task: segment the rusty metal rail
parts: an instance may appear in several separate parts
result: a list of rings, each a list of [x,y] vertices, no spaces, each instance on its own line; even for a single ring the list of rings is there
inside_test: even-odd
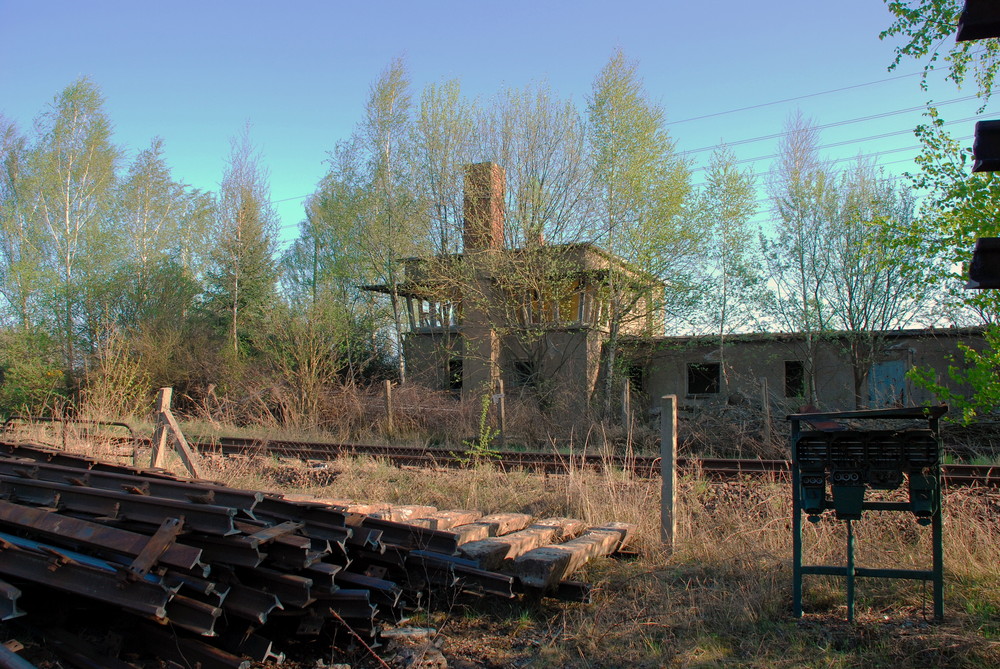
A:
[[[219,453],[229,455],[254,455],[263,453],[306,460],[332,460],[342,456],[363,456],[387,459],[400,466],[432,467],[463,467],[469,464],[470,454],[458,450],[415,447],[270,440],[266,441],[232,438],[224,438],[214,442],[194,442],[194,446],[204,453]],[[658,477],[660,473],[660,459],[654,456],[628,456],[601,454],[569,454],[534,452],[499,451],[487,460],[505,470],[522,469],[557,474],[583,470],[613,470],[628,471],[639,477]],[[789,462],[785,460],[702,458],[681,457],[677,459],[679,468],[690,473],[699,473],[708,478],[727,479],[759,475],[789,476]],[[943,481],[947,487],[976,485],[1000,487],[1000,465],[977,465],[952,464],[943,466]]]
[[[313,503],[297,502],[258,491],[239,491],[209,482],[180,479],[163,472],[116,467],[48,449],[2,444],[0,448],[0,580],[0,601],[4,619],[23,615],[17,604],[46,598],[77,610],[90,604],[102,611],[94,617],[104,623],[109,615],[153,620],[172,625],[141,632],[142,649],[169,663],[194,658],[206,669],[249,666],[244,655],[259,661],[282,658],[268,637],[281,641],[290,633],[312,638],[348,624],[353,634],[376,636],[382,623],[402,619],[410,607],[430,601],[451,601],[458,591],[511,599],[525,590],[514,575],[481,569],[476,561],[457,557],[461,533],[405,524]],[[88,658],[89,666],[127,666],[117,659],[104,657],[61,628],[53,630],[54,650]],[[584,601],[590,586],[568,583],[543,594]],[[29,620],[45,634],[46,619],[34,619],[33,607],[24,606]],[[18,585],[31,585],[23,595]]]
[[[403,446],[226,437],[209,440],[194,437],[190,445],[203,454],[238,455],[248,456],[265,455],[316,461],[330,461],[343,456],[360,456],[384,458],[400,466],[435,468],[463,467],[468,465],[471,456],[462,450]],[[496,451],[487,459],[503,470],[521,469],[556,474],[585,470],[613,470],[628,471],[637,476],[656,478],[660,472],[659,458],[655,456],[627,456],[599,453],[578,453],[568,454],[549,452]],[[727,479],[766,474],[789,477],[789,461],[776,460],[680,457],[677,466],[684,471],[700,473],[708,478]],[[952,487],[978,485],[1000,488],[1000,465],[979,465],[951,464],[943,466],[943,484]],[[132,436],[121,441],[132,446],[149,444],[149,438],[138,437],[127,423],[106,423],[99,421],[75,421],[89,424],[126,427]],[[8,431],[19,421],[26,423],[55,419],[14,416],[3,427]],[[93,467],[108,472],[118,471],[115,466],[95,461]],[[13,444],[0,444],[0,452],[15,453],[17,447]],[[51,464],[61,464],[59,454],[51,455]],[[100,437],[104,441],[116,441],[115,437]]]

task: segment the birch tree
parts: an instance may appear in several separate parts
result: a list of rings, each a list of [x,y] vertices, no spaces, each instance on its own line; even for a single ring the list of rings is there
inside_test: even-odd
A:
[[[609,262],[607,286],[608,334],[601,366],[603,381],[603,416],[610,417],[617,349],[623,326],[630,319],[648,318],[666,303],[661,296],[654,300],[648,298],[659,292],[658,280],[664,281],[673,306],[684,304],[692,289],[690,282],[701,239],[696,220],[683,214],[690,189],[688,166],[675,150],[674,144],[664,127],[664,111],[649,99],[638,76],[636,64],[617,51],[597,76],[588,99],[589,166],[597,225],[593,235],[596,242],[640,273]],[[662,324],[655,324],[654,332],[662,332]],[[645,299],[646,309],[637,309]]]
[[[428,228],[426,215],[414,190],[407,144],[411,136],[412,106],[408,75],[404,62],[398,58],[393,60],[372,86],[365,108],[365,117],[348,140],[339,145],[331,157],[328,184],[344,184],[359,195],[357,221],[353,242],[358,253],[365,259],[366,275],[381,285],[389,299],[390,330],[397,372],[401,381],[405,381],[406,373],[403,354],[404,312],[400,289],[404,276],[401,259],[427,251]]]
[[[867,405],[865,386],[871,367],[884,356],[889,331],[907,327],[920,314],[932,295],[931,283],[925,273],[915,271],[912,252],[900,242],[912,224],[914,213],[914,198],[909,187],[896,185],[870,162],[859,160],[841,179],[837,217],[833,220],[827,242],[831,265],[829,300],[834,326],[845,335],[852,368],[855,409]]]
[[[465,165],[474,162],[476,126],[474,106],[462,95],[460,83],[455,79],[438,84],[429,84],[422,90],[412,123],[407,151],[411,165],[411,178],[420,206],[426,208],[427,234],[430,248],[434,255],[456,253],[460,251],[463,229],[463,182]]]
[[[49,305],[63,350],[64,365],[71,376],[81,363],[79,342],[82,335],[95,329],[93,320],[101,316],[92,288],[104,269],[101,265],[111,257],[111,223],[107,216],[113,201],[116,168],[121,151],[111,143],[111,124],[103,108],[103,99],[97,87],[87,79],[80,79],[61,92],[36,122],[38,141],[28,157],[28,169],[33,173],[34,185],[30,192],[30,204],[38,229],[46,265],[51,269],[53,280]]]
[[[769,186],[774,214],[776,218],[773,238],[762,238],[769,283],[772,288],[769,316],[781,331],[801,333],[804,339],[802,350],[806,400],[813,404],[816,398],[816,360],[820,339],[831,330],[833,323],[828,292],[833,271],[828,244],[837,209],[837,192],[834,174],[819,157],[817,131],[800,113],[789,119],[780,146],[780,156],[773,170],[774,179]]]
[[[44,286],[43,279],[45,270],[42,253],[42,242],[34,208],[37,202],[34,196],[35,182],[28,163],[29,155],[29,140],[21,134],[14,123],[0,116],[0,262],[2,266],[0,273],[0,288],[6,303],[5,315],[10,323],[24,331],[30,330],[41,323],[43,315],[40,302]]]
[[[728,383],[728,371],[725,359],[725,342],[728,335],[755,325],[760,316],[757,309],[764,291],[756,235],[750,223],[757,210],[755,179],[751,170],[741,170],[736,167],[734,153],[724,146],[713,152],[706,175],[706,183],[699,208],[704,227],[709,233],[704,256],[706,261],[705,308],[709,326],[719,339],[720,366],[724,383]]]

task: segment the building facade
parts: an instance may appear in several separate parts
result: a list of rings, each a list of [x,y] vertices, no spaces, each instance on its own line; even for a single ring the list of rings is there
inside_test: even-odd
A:
[[[647,406],[656,414],[661,396],[676,395],[681,406],[692,410],[720,404],[747,402],[760,405],[765,395],[776,413],[794,413],[809,403],[826,411],[936,404],[936,398],[909,379],[907,373],[916,367],[932,370],[939,382],[960,392],[966,390],[949,381],[948,367],[962,364],[959,343],[981,351],[986,345],[980,328],[904,329],[878,334],[879,353],[864,365],[857,384],[848,334],[828,333],[811,342],[802,334],[753,334],[732,336],[720,343],[719,337],[687,337],[633,338],[624,345],[633,373],[632,382],[648,399]]]
[[[505,248],[505,172],[492,162],[467,166],[465,179],[463,253],[444,256],[405,259],[404,280],[394,289],[405,304],[410,324],[402,347],[409,379],[428,388],[454,391],[469,399],[495,390],[502,379],[507,396],[531,396],[555,414],[582,417],[598,384],[602,357],[607,342],[612,280],[627,287],[626,293],[631,309],[622,327],[619,368],[626,372],[614,389],[631,390],[633,414],[655,417],[662,395],[675,395],[686,409],[710,408],[717,404],[748,402],[758,405],[767,397],[773,411],[792,413],[808,403],[829,411],[932,403],[934,398],[907,379],[907,371],[916,367],[934,369],[940,381],[947,382],[947,367],[960,359],[959,342],[981,350],[985,344],[980,329],[901,330],[877,335],[878,352],[865,361],[862,369],[852,360],[849,336],[836,333],[810,338],[797,334],[755,334],[728,336],[723,343],[716,337],[664,337],[663,282],[591,244],[545,244],[539,237],[520,248]],[[387,286],[367,286],[371,291],[390,292]]]

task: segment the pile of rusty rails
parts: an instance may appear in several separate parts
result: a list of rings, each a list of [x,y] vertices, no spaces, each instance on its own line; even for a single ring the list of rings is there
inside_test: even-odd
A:
[[[60,654],[64,648],[71,666],[135,667],[135,654],[152,654],[159,666],[222,669],[250,667],[250,661],[281,663],[285,649],[275,645],[285,639],[321,640],[327,650],[338,640],[376,647],[380,631],[405,619],[413,609],[450,603],[461,592],[510,600],[522,596],[589,601],[591,586],[567,578],[591,557],[620,553],[630,537],[631,527],[617,522],[591,529],[579,521],[561,518],[535,520],[524,514],[481,515],[474,512],[412,507],[371,513],[175,476],[162,470],[143,470],[106,463],[39,446],[0,443],[0,619],[38,631],[46,647]],[[130,638],[141,642],[125,659],[89,645],[52,621],[71,610],[76,617],[126,616]]]

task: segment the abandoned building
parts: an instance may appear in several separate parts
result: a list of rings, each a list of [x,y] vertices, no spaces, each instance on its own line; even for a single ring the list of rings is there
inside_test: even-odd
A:
[[[724,347],[717,338],[664,336],[663,282],[592,244],[546,244],[539,237],[517,249],[504,248],[505,172],[493,162],[467,166],[465,179],[463,254],[405,259],[404,278],[395,291],[404,300],[410,324],[402,347],[409,380],[434,389],[450,389],[472,398],[503,381],[507,395],[532,395],[544,406],[575,416],[584,414],[597,387],[602,351],[608,340],[609,284],[626,293],[630,311],[622,323],[621,366],[628,380],[615,387],[636,397],[631,404],[637,419],[656,415],[662,395],[676,395],[686,409],[745,401],[759,405],[765,395],[776,412],[792,412],[809,400],[826,411],[930,403],[935,399],[907,379],[906,371],[917,366],[934,368],[944,382],[960,341],[980,350],[984,344],[980,329],[902,330],[879,335],[880,354],[871,357],[861,376],[852,364],[845,335],[829,334],[815,342],[797,334],[750,334],[727,337]],[[387,286],[367,286],[370,291],[390,292]]]
[[[538,237],[522,248],[507,249],[504,243],[505,172],[493,162],[468,165],[465,176],[463,253],[444,257],[405,259],[404,280],[395,290],[405,300],[410,324],[403,349],[409,379],[431,388],[459,390],[465,398],[503,381],[508,393],[530,393],[547,405],[574,412],[584,412],[597,379],[601,350],[606,340],[609,314],[609,281],[616,280],[630,291],[630,317],[623,320],[622,334],[647,337],[662,333],[663,314],[657,294],[662,294],[663,282],[591,244],[546,244]],[[386,286],[368,286],[370,290],[389,292]]]
[[[959,343],[980,351],[986,346],[981,328],[942,328],[938,329],[908,329],[877,333],[878,353],[855,374],[848,334],[827,333],[811,342],[804,335],[763,333],[733,335],[721,343],[718,336],[633,338],[622,344],[632,372],[629,380],[649,400],[646,405],[655,412],[663,395],[676,395],[681,405],[689,408],[745,402],[760,405],[765,395],[777,415],[797,412],[803,404],[812,403],[825,410],[852,410],[859,407],[880,408],[934,404],[938,400],[907,377],[907,371],[919,367],[935,370],[938,382],[949,385],[948,366],[962,365]]]

